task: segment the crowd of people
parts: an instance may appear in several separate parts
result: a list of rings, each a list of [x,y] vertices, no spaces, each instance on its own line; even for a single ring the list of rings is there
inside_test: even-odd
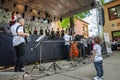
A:
[[[66,51],[67,56],[66,58],[67,60],[70,59],[70,52],[72,47],[71,44],[75,43],[75,49],[78,49],[79,53],[78,52],[79,56],[77,57],[84,57],[85,59],[86,55],[87,55],[91,56],[91,60],[94,64],[97,74],[97,76],[92,79],[97,80],[102,80],[102,76],[104,75],[103,68],[102,63],[103,65],[102,51],[101,53],[102,49],[101,45],[102,39],[101,41],[100,37],[89,38],[87,39],[82,36],[82,37],[79,36],[74,33],[71,36],[69,31],[64,31],[63,27],[61,31],[58,27],[57,31],[54,31],[53,27],[51,30],[47,27],[44,32],[43,32],[42,28],[39,33],[41,35],[45,34],[48,38],[49,39],[60,39],[60,38],[64,39],[65,43],[65,48],[67,52]],[[15,16],[16,14],[14,13],[12,17],[12,20],[16,22],[15,23],[11,25],[11,31],[13,35],[13,46],[15,47],[16,53],[16,59],[15,72],[23,72],[22,68],[24,67],[24,63],[23,59],[25,52],[25,44],[24,46],[25,41],[25,37],[29,36],[29,35],[27,32],[26,34],[23,27],[24,23],[24,19],[22,17],[16,18]],[[112,50],[114,51],[116,50],[120,50],[120,39],[116,40],[111,41]],[[36,27],[35,26],[33,34],[37,35],[38,33],[38,31]],[[76,43],[77,40],[77,45]]]
[[[112,51],[115,51],[120,50],[120,38],[117,39],[112,41],[111,42]]]
[[[66,33],[64,37],[65,43],[65,47],[67,51],[66,54],[67,54],[67,58],[65,59],[69,59],[71,56],[72,58],[77,56],[77,58],[79,54],[80,56],[78,57],[86,57],[86,55],[90,55],[91,56],[91,60],[94,64],[97,74],[94,78],[93,76],[93,80],[102,80],[103,76],[104,76],[103,63],[102,53],[101,50],[102,52],[101,41],[102,41],[100,37],[94,37],[94,38],[90,40],[90,38],[87,42],[87,38],[86,40],[84,37],[78,40],[74,35],[70,36],[69,33],[70,32],[66,32]],[[78,44],[80,44],[79,48],[78,45]],[[76,42],[77,41],[79,42]]]
[[[41,28],[39,32],[35,26],[33,33],[33,34],[37,35],[41,35],[45,34],[47,36],[51,39],[58,39],[63,38],[63,37],[65,33],[65,31],[62,27],[62,29],[61,31],[58,27],[56,32],[52,27],[51,31],[48,27],[44,30],[42,29]],[[28,32],[31,34],[33,32]]]

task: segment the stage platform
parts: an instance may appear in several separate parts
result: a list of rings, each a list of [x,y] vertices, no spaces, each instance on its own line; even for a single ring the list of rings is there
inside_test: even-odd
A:
[[[64,60],[62,61],[57,61],[57,64],[63,69],[61,70],[57,70],[57,74],[56,75],[52,69],[49,71],[44,71],[50,75],[48,76],[47,76],[43,73],[38,71],[40,70],[36,69],[32,72],[33,73],[25,76],[25,80],[92,80],[92,79],[95,75],[96,73],[94,68],[93,63],[89,62],[91,63],[82,64],[81,62],[80,66],[72,67],[70,63],[70,62]],[[104,74],[105,72],[104,76],[104,80],[119,80],[120,78],[120,68],[119,70],[120,66],[120,62],[119,64],[120,58],[120,52],[113,52],[113,54],[109,57],[106,55],[104,55]],[[0,80],[9,80],[7,79],[11,77],[11,74],[10,76],[6,75],[7,76],[0,75]],[[29,66],[25,66],[26,70],[26,71],[30,72],[31,68],[32,70],[33,65],[27,65]],[[51,62],[47,63],[41,64],[46,67],[44,68],[47,68],[53,63]],[[22,80],[21,77],[13,77],[15,78],[11,80]],[[6,70],[8,71],[12,71],[12,67],[10,70]],[[35,76],[35,75],[39,75],[40,76]]]

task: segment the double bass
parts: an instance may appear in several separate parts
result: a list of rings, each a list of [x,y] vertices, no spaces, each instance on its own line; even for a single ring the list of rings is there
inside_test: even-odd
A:
[[[74,40],[71,44],[71,46],[69,56],[71,58],[78,58],[79,52],[78,48],[77,47],[77,42],[75,41]]]

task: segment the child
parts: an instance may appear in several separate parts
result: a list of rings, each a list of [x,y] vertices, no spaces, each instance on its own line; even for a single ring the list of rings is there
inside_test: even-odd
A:
[[[97,73],[97,76],[92,79],[94,80],[102,80],[103,76],[103,67],[102,63],[103,65],[103,60],[101,52],[101,48],[100,43],[101,45],[101,41],[100,37],[95,37],[94,40],[95,46],[94,44],[93,50],[93,54],[91,58],[91,59],[94,63],[95,68]]]

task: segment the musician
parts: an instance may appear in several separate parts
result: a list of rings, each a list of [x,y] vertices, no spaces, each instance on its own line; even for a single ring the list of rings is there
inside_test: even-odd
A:
[[[24,65],[24,57],[25,51],[25,47],[24,43],[25,45],[25,41],[24,37],[28,37],[30,35],[27,33],[25,33],[23,28],[24,22],[24,20],[21,16],[19,19],[18,17],[16,21],[18,21],[11,27],[11,31],[13,35],[13,46],[15,47],[16,53],[16,59],[15,72],[21,72],[25,71],[23,70],[22,69]]]
[[[72,37],[70,36],[68,31],[66,31],[64,37],[63,36],[65,43],[66,55],[66,59],[70,60],[69,59],[69,55],[70,49],[70,43],[72,39]]]
[[[43,35],[43,29],[40,29],[40,35]]]
[[[48,26],[46,30],[45,28],[45,35],[49,36],[50,32],[50,29],[49,31]]]
[[[35,27],[34,30],[34,34],[38,35],[36,34],[38,34],[37,27]]]
[[[51,34],[50,35],[53,40],[55,37],[55,32],[53,28],[52,27]]]
[[[59,39],[60,37],[60,32],[59,28],[57,28],[56,35],[56,39]]]
[[[64,29],[62,27],[61,34],[62,39],[64,36]]]

